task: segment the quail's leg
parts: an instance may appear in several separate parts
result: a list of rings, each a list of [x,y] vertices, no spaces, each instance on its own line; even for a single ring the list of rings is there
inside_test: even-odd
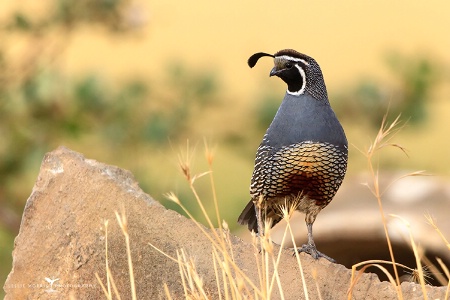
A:
[[[257,220],[257,228],[258,232],[256,233],[259,238],[261,239],[261,238],[264,234],[264,230],[262,221],[262,217],[261,210],[258,205],[259,204],[255,203],[255,212]],[[263,244],[260,239],[260,250],[259,248],[260,254],[263,250]]]
[[[308,237],[308,243],[301,246],[303,247],[297,249],[298,252],[304,252],[310,254],[314,259],[318,259],[322,257],[330,261],[331,262],[335,263],[336,261],[330,257],[322,253],[317,250],[313,239],[312,228],[313,223],[307,223]]]
[[[255,203],[254,208],[255,206],[255,211],[257,222],[257,230],[258,230],[257,234],[258,236],[262,236],[264,234],[263,230],[264,230],[262,222],[262,217],[261,210],[258,205],[258,203]]]

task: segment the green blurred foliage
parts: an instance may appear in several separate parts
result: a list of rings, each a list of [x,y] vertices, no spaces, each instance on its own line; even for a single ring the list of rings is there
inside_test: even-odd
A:
[[[437,87],[443,78],[443,69],[442,64],[438,60],[427,55],[416,55],[408,56],[400,54],[396,52],[391,52],[386,55],[385,63],[390,75],[390,81],[385,81],[367,76],[363,78],[352,87],[346,88],[333,95],[336,106],[336,112],[342,119],[355,124],[367,124],[372,130],[378,130],[384,115],[388,112],[387,122],[391,122],[400,114],[402,121],[412,125],[420,125],[427,121],[427,102],[433,100],[433,92]]]
[[[104,34],[121,34],[126,38],[136,24],[130,18],[128,7],[130,1],[115,0],[83,1],[54,0],[45,2],[49,6],[48,13],[38,16],[21,11],[14,12],[6,19],[0,21],[1,32],[5,35],[20,35],[29,45],[19,61],[7,56],[9,44],[0,43],[0,134],[2,138],[0,145],[0,229],[1,259],[0,282],[4,282],[11,266],[12,239],[17,234],[24,205],[30,192],[44,154],[62,144],[75,145],[77,151],[97,151],[107,161],[130,169],[139,176],[149,176],[133,160],[132,153],[143,153],[150,147],[167,148],[185,138],[192,130],[190,126],[201,113],[220,103],[217,91],[220,87],[212,71],[193,71],[176,62],[168,67],[163,82],[154,83],[153,79],[132,78],[114,82],[102,73],[92,73],[76,75],[65,73],[55,61],[63,55],[68,36],[78,25],[102,27]],[[55,30],[64,32],[63,44],[52,40],[52,34]],[[147,187],[159,173],[155,168],[155,176],[142,184]]]
[[[217,92],[219,88],[218,82],[213,74],[209,72],[196,73],[183,67],[179,62],[168,67],[168,71],[167,82],[164,94],[160,93],[151,99],[161,104],[151,112],[144,125],[144,138],[150,142],[161,143],[167,143],[168,136],[174,142],[187,134],[193,121],[194,116],[198,116],[200,112],[219,103]]]
[[[426,106],[426,102],[432,98],[432,92],[436,87],[439,82],[441,82],[443,73],[441,68],[442,63],[433,58],[424,56],[410,57],[403,56],[398,53],[392,52],[387,57],[387,63],[391,70],[399,79],[400,98],[395,108],[398,112],[403,114],[410,119],[411,124],[419,124],[427,119],[427,115]]]
[[[111,32],[126,32],[135,25],[129,20],[129,9],[132,1],[126,0],[98,0],[94,1],[88,0],[50,0],[41,3],[43,6],[47,6],[47,12],[41,16],[31,13],[19,10],[13,13],[3,24],[3,28],[12,31],[19,31],[36,34],[45,32],[50,29],[56,28],[68,31],[73,30],[76,26],[85,25],[97,25]]]
[[[265,131],[270,125],[280,105],[280,97],[276,95],[270,94],[266,94],[261,97],[262,98],[255,109],[255,114],[257,117],[256,121],[258,127]]]

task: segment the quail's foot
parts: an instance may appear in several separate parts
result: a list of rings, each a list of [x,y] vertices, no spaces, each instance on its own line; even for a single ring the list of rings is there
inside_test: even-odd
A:
[[[317,250],[315,246],[310,244],[305,244],[301,247],[296,249],[297,252],[303,252],[309,254],[315,259],[324,258],[333,263],[336,263],[336,261],[332,258],[324,254]]]

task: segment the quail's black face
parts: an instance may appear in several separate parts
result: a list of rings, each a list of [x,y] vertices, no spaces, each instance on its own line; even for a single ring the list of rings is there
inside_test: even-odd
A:
[[[305,82],[305,70],[304,72],[305,65],[299,61],[295,61],[291,58],[286,56],[275,56],[274,60],[275,66],[270,72],[270,76],[277,76],[283,80],[288,86],[288,92],[293,93],[300,94],[304,92]]]

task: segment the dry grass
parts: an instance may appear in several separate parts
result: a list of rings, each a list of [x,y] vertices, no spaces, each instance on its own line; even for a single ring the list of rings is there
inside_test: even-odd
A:
[[[209,167],[208,171],[196,175],[191,174],[191,151],[188,144],[185,154],[179,156],[179,165],[202,212],[210,229],[209,232],[196,220],[174,193],[168,193],[166,197],[180,206],[209,240],[211,244],[211,258],[213,265],[218,299],[269,299],[274,298],[285,299],[285,297],[278,270],[282,249],[275,253],[270,233],[270,224],[266,223],[265,235],[257,237],[253,233],[253,241],[255,261],[258,277],[255,281],[239,268],[234,257],[228,225],[224,222],[214,225],[205,208],[195,188],[195,183],[198,178],[208,176],[212,188],[211,192],[217,220],[221,220],[219,210],[212,169],[214,158],[213,151],[205,142],[205,156]],[[375,267],[384,272],[395,289],[398,299],[404,299],[400,284],[400,280],[397,268],[402,268],[410,272],[412,280],[419,282],[423,295],[423,299],[428,299],[425,286],[431,269],[433,274],[438,273],[436,267],[431,264],[415,241],[408,222],[398,215],[386,215],[383,209],[382,196],[384,191],[381,191],[379,183],[379,172],[374,162],[381,150],[387,147],[394,147],[406,153],[405,148],[390,141],[400,129],[397,118],[392,124],[388,125],[384,121],[374,141],[366,151],[361,151],[367,158],[369,171],[372,177],[372,185],[367,185],[377,200],[391,259],[390,261],[374,260],[360,262],[352,266],[352,276],[348,291],[348,299],[352,299],[353,289],[364,271],[370,267]],[[196,267],[195,260],[187,255],[184,249],[176,250],[176,257],[171,257],[156,247],[151,245],[155,249],[178,264],[179,268],[179,273],[184,291],[185,299],[211,299],[210,292],[206,290],[201,276]],[[400,219],[409,230],[409,243],[416,259],[416,267],[412,268],[396,262],[389,235],[386,221],[388,217]],[[121,298],[113,279],[108,263],[108,242],[107,235],[109,222],[105,220],[106,287],[102,282],[97,273],[96,276],[102,288],[107,299]],[[127,224],[125,213],[120,214],[115,213],[126,242],[132,298],[136,300],[136,292],[134,283],[133,268]],[[289,237],[297,248],[289,220],[294,210],[293,205],[286,204],[281,208],[284,220],[287,224],[281,244]],[[310,299],[299,253],[295,250],[295,259],[299,269],[300,284],[302,285],[305,299]],[[445,300],[449,299],[450,289],[450,274],[448,269],[438,257],[439,264],[446,274],[437,279],[444,285],[448,285]],[[428,222],[436,231],[450,251],[450,244],[439,229],[434,219],[430,216],[426,216]],[[167,299],[172,299],[171,288],[164,284],[164,291]],[[423,172],[414,172],[401,177],[423,175]],[[323,299],[316,279],[316,288],[319,299]],[[394,275],[385,268],[387,264],[393,266]],[[313,279],[317,275],[313,272]]]
[[[389,217],[401,220],[408,230],[409,236],[409,242],[416,261],[416,268],[412,268],[396,263],[393,249],[387,226],[387,219],[383,208],[382,199],[383,193],[393,184],[397,181],[403,178],[413,176],[422,176],[426,175],[423,171],[419,171],[406,174],[398,178],[388,185],[385,190],[381,191],[379,181],[379,171],[376,166],[379,158],[379,152],[386,148],[395,148],[407,155],[406,149],[400,145],[392,142],[393,137],[403,128],[399,123],[400,115],[390,124],[386,124],[386,114],[377,135],[374,140],[366,151],[362,151],[358,149],[367,159],[369,172],[372,179],[372,184],[367,186],[377,201],[379,208],[382,223],[389,250],[391,261],[386,261],[374,260],[361,262],[352,266],[352,278],[348,294],[348,299],[352,299],[352,290],[363,272],[369,267],[377,267],[387,276],[397,293],[397,298],[401,300],[404,299],[400,283],[400,278],[398,272],[398,267],[408,270],[411,275],[411,279],[420,284],[422,291],[423,299],[428,299],[426,290],[427,279],[430,275],[427,268],[437,270],[424,255],[422,249],[418,247],[414,239],[409,222],[400,216],[391,214]],[[445,243],[449,248],[448,242],[434,223],[430,217],[427,217],[429,222],[439,234]],[[441,278],[440,282],[444,285],[450,286],[450,277],[447,273],[447,279]],[[392,265],[394,272],[394,276],[392,276],[384,265]],[[362,267],[356,275],[356,269],[362,266]],[[447,293],[445,299],[448,299],[448,294],[449,288],[447,288]],[[437,274],[440,272],[434,271],[433,274]],[[445,268],[441,262],[441,267]],[[425,266],[422,262],[425,261]]]
[[[255,257],[255,263],[258,274],[258,279],[256,283],[243,272],[236,263],[230,241],[230,233],[226,222],[219,223],[215,226],[208,215],[194,185],[197,179],[204,176],[209,176],[212,189],[212,196],[217,220],[221,219],[218,207],[218,203],[214,185],[214,179],[212,168],[214,158],[213,151],[205,142],[205,155],[209,168],[206,172],[196,175],[191,174],[190,158],[191,156],[189,146],[184,154],[179,156],[180,167],[203,214],[210,229],[210,233],[206,232],[203,226],[195,220],[175,194],[171,193],[167,194],[167,198],[179,205],[211,242],[212,248],[211,256],[213,263],[217,286],[217,294],[220,299],[270,299],[277,290],[279,299],[285,299],[278,270],[282,249],[275,253],[270,233],[270,224],[266,221],[265,235],[258,237],[253,234],[253,241]],[[186,299],[208,299],[208,294],[205,290],[199,274],[192,259],[186,256],[184,250],[179,250],[176,257],[169,257],[178,263]],[[293,212],[293,206],[286,205],[282,208],[284,219],[288,223],[282,239],[284,243],[289,235],[295,245],[289,220]],[[301,280],[304,287],[305,298],[309,299],[299,255],[296,252],[296,260],[299,267]],[[167,298],[171,298],[169,289],[165,288]],[[155,249],[160,250],[152,245]]]
[[[107,281],[106,283],[107,287],[106,288],[97,272],[95,275],[104,293],[106,298],[109,300],[113,300],[113,294],[110,287],[112,287],[115,297],[120,300],[121,298],[120,294],[114,281],[111,271],[109,267],[108,254],[108,227],[109,221],[105,219],[104,223],[105,233],[105,252],[106,274]],[[127,254],[127,258],[129,270],[129,276],[131,291],[131,295],[133,300],[137,299],[136,293],[135,280],[133,269],[133,266],[131,254],[130,240],[128,232],[127,221],[126,215],[123,209],[121,214],[115,212],[117,221],[120,227],[125,238]]]

